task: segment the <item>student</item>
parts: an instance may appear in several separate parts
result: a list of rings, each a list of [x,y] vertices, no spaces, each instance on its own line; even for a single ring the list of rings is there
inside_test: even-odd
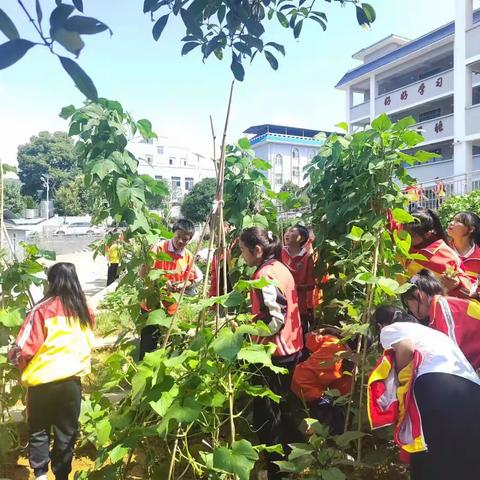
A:
[[[288,444],[295,440],[293,436],[296,431],[288,406],[288,398],[290,390],[292,373],[301,355],[303,347],[303,339],[294,280],[288,268],[280,262],[281,246],[279,239],[271,233],[257,227],[252,227],[243,231],[240,237],[240,249],[247,266],[256,267],[252,280],[264,278],[274,282],[264,287],[251,291],[252,313],[255,321],[263,321],[270,330],[271,336],[256,338],[261,343],[274,343],[277,347],[272,357],[273,364],[287,369],[289,374],[278,374],[267,368],[262,369],[259,383],[265,383],[275,393],[281,397],[279,405],[266,397],[255,397],[253,403],[253,421],[261,443],[268,445],[282,444],[286,453],[288,449]],[[268,472],[270,480],[282,478],[274,461],[282,458],[277,454],[268,454]]]
[[[342,342],[338,334],[334,334],[325,328],[315,332],[311,332],[306,335],[305,345],[310,357],[296,365],[293,375],[291,388],[294,393],[308,408],[309,416],[318,420],[329,427],[331,436],[343,433],[345,417],[344,407],[335,406],[331,397],[325,395],[326,390],[338,390],[341,395],[346,395],[351,391],[352,375],[341,355],[349,350],[347,344]]]
[[[420,269],[428,269],[437,276],[448,291],[450,296],[467,297],[472,287],[472,283],[470,279],[463,270],[461,260],[455,251],[448,245],[447,240],[439,219],[436,213],[429,209],[419,208],[411,214],[417,221],[404,225],[405,230],[410,234],[412,244],[411,253],[424,255],[425,260],[420,259],[410,260],[406,266],[406,270],[409,277],[413,277]]]
[[[93,315],[89,310],[73,264],[61,262],[54,265],[48,271],[48,289],[44,299],[33,308],[27,316],[14,345],[9,353],[10,360],[20,368],[22,384],[27,387],[27,413],[29,432],[29,461],[37,480],[46,480],[50,460],[56,480],[66,480],[70,472],[81,404],[81,377],[91,372],[90,358],[93,341],[93,332],[94,320]],[[53,428],[53,450],[49,453],[50,435]]]
[[[283,263],[288,267],[294,278],[298,296],[298,304],[303,331],[305,335],[313,325],[314,321],[314,310],[313,295],[316,284],[314,273],[314,266],[312,254],[307,251],[306,246],[309,239],[309,233],[306,227],[298,225],[289,228],[285,233],[285,245],[282,250],[281,258]]]
[[[472,212],[458,212],[450,222],[448,226],[447,232],[452,241],[450,245],[454,249],[461,259],[463,268],[467,275],[472,278],[473,283],[476,283],[478,289],[478,278],[480,274],[480,220],[479,216]]]
[[[108,265],[107,276],[107,281],[106,286],[111,285],[118,277],[118,271],[120,255],[120,243],[123,239],[123,236],[118,228],[116,228],[111,232],[115,237],[110,245],[106,245],[105,249],[105,253],[107,258]]]
[[[411,314],[421,323],[446,334],[457,344],[475,369],[480,369],[480,303],[472,299],[443,296],[443,287],[429,270],[422,270],[409,281],[413,286],[402,295],[402,302]]]
[[[201,271],[198,267],[194,266],[193,255],[186,247],[193,237],[195,232],[194,224],[190,220],[182,219],[176,222],[173,227],[174,237],[169,240],[162,240],[152,247],[151,251],[160,257],[165,253],[171,258],[168,260],[159,258],[154,261],[153,269],[158,269],[166,271],[165,276],[167,279],[167,289],[171,292],[180,292],[185,284],[187,289],[202,280],[203,276]],[[160,331],[158,325],[150,325],[143,328],[141,332],[139,360],[142,360],[146,353],[154,351],[157,347]],[[177,307],[177,303],[164,301],[163,306],[169,315],[175,314]],[[158,308],[160,305],[150,305],[142,304],[143,311],[147,312],[154,308]],[[146,272],[142,271],[140,276],[145,276]]]
[[[380,342],[386,352],[370,376],[368,392],[369,417],[373,428],[395,424],[394,440],[405,451],[411,453],[410,476],[411,480],[467,480],[480,478],[480,465],[476,446],[480,444],[480,418],[477,413],[480,402],[480,380],[458,346],[446,335],[416,323],[413,318],[396,308],[382,309],[375,314],[375,322],[380,332]]]

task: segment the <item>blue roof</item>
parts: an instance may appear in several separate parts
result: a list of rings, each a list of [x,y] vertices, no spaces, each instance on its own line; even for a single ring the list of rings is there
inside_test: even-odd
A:
[[[256,136],[258,136],[270,133],[275,134],[285,135],[299,137],[304,137],[311,138],[315,137],[319,133],[323,131],[319,130],[316,130],[286,126],[270,124],[263,124],[249,127],[244,133],[249,134],[253,134]],[[326,135],[328,135],[332,132],[325,132]]]
[[[416,39],[401,47],[369,63],[360,66],[346,73],[336,85],[337,88],[355,79],[360,77],[397,60],[454,34],[455,26],[455,22],[451,22],[445,26]],[[475,10],[473,17],[473,23],[480,22],[480,10]]]

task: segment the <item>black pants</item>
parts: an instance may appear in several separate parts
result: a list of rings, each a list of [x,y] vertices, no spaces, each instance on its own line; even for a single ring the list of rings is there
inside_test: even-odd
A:
[[[301,320],[301,324],[303,332],[304,339],[305,341],[305,338],[306,334],[314,329],[314,313],[313,309],[308,309],[307,311],[300,314]]]
[[[111,263],[113,264],[109,264],[107,274],[107,281],[106,285],[108,286],[114,282],[118,277],[118,268],[119,264],[117,263]]]
[[[285,357],[272,357],[273,364],[287,369],[289,373],[284,375],[275,373],[267,368],[261,369],[261,374],[255,378],[255,383],[266,385],[274,393],[281,397],[280,403],[274,402],[268,398],[255,397],[253,403],[253,423],[261,444],[269,445],[282,444],[286,456],[289,451],[288,443],[303,441],[298,430],[290,404],[291,393],[290,388],[293,372],[301,352]],[[283,479],[283,474],[278,473],[279,467],[272,462],[284,459],[281,455],[274,453],[267,453],[269,480]]]
[[[142,328],[140,335],[140,343],[139,360],[143,360],[145,354],[153,351],[157,349],[160,336],[160,330],[158,325],[150,325]]]
[[[480,479],[480,418],[479,414],[480,398],[480,386],[461,377],[449,374],[437,373],[431,373],[420,376],[415,382],[414,389],[415,397],[421,414],[423,431],[428,448],[427,452],[412,454],[411,459],[411,480],[469,480]]]
[[[71,466],[75,441],[78,429],[78,420],[80,412],[81,396],[81,384],[79,379],[68,380],[50,383],[28,388],[27,399],[29,435],[29,457],[30,465],[34,472],[36,477],[47,473],[50,459],[56,480],[66,480],[71,470]],[[52,429],[54,438],[53,449],[49,453],[50,437]]]

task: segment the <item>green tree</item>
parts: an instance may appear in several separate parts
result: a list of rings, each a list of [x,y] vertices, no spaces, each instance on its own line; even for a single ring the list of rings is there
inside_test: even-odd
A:
[[[21,185],[19,181],[13,179],[5,180],[4,187],[4,209],[20,216],[25,207],[24,199],[21,193]]]
[[[446,199],[442,204],[438,211],[442,224],[446,229],[449,222],[456,213],[463,211],[470,211],[480,215],[480,191],[476,190],[467,194],[459,196],[453,196]]]
[[[181,208],[181,212],[184,217],[187,218],[196,223],[204,222],[212,209],[212,205],[215,197],[216,187],[216,178],[206,178],[198,182],[184,198]]]
[[[301,208],[305,207],[309,205],[309,198],[306,192],[306,189],[299,186],[291,181],[287,181],[281,186],[280,193],[284,192],[289,194],[290,198],[284,200],[284,208],[289,209],[294,209]],[[280,200],[282,197],[280,194]]]
[[[43,190],[44,186],[41,176],[47,174],[50,176],[50,186],[53,198],[56,190],[69,183],[71,179],[80,173],[78,165],[78,157],[74,149],[73,142],[65,132],[56,132],[52,133],[44,131],[30,138],[30,141],[26,144],[19,146],[17,155],[18,165],[18,174],[22,184],[22,193],[26,195],[36,196],[38,190]]]
[[[56,193],[55,200],[55,210],[60,215],[82,215],[92,213],[94,206],[95,200],[97,197],[94,192],[94,189],[86,189],[83,175],[78,175],[75,179],[59,188]]]
[[[145,193],[146,204],[149,209],[154,210],[162,210],[168,207],[170,202],[170,188],[169,183],[165,180],[159,180],[153,179],[152,187],[159,187],[151,190],[157,193],[152,193],[148,189]],[[144,181],[148,182],[148,180],[144,176]]]

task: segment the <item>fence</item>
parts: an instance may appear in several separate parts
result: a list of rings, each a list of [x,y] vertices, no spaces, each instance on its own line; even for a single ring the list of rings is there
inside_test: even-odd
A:
[[[466,194],[476,190],[480,190],[480,170],[476,170],[468,173],[434,180],[412,187],[408,187],[403,191],[407,195],[416,197],[419,199],[411,200],[410,205],[411,209],[419,207],[438,209],[445,200],[452,196],[458,196]]]

